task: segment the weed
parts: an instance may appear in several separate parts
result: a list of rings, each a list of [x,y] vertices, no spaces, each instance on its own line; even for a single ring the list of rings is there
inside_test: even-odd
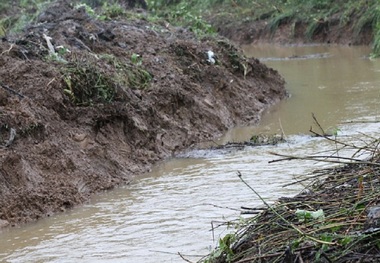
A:
[[[205,6],[202,1],[148,1],[148,4],[153,13],[154,16],[160,16],[165,18],[169,23],[180,26],[186,27],[196,35],[200,38],[207,35],[211,35],[215,34],[215,30],[202,16],[202,11]],[[169,9],[164,8],[166,3],[169,3]],[[171,2],[176,2],[176,4],[170,5]]]
[[[152,76],[149,72],[142,67],[143,61],[142,56],[138,54],[134,53],[133,53],[130,58],[132,65],[126,69],[126,71],[128,78],[128,83],[131,88],[143,89],[147,88],[153,77]]]
[[[46,57],[46,61],[50,61],[62,63],[67,63],[67,61],[61,57],[58,53],[49,53]]]
[[[231,262],[232,259],[234,255],[234,253],[232,249],[232,245],[236,240],[236,235],[234,234],[227,234],[227,235],[220,239],[219,238],[219,242],[218,249],[212,252],[208,259],[204,260],[205,263],[214,262],[214,261],[222,256],[225,257],[227,262]]]
[[[12,26],[15,22],[15,19],[10,17],[5,17],[1,19],[0,20],[0,37],[6,36],[8,31],[10,30]]]
[[[314,35],[321,31],[326,24],[326,22],[325,21],[321,19],[322,20],[312,20],[307,27],[305,33],[305,35],[308,40],[312,40]]]
[[[47,62],[48,61],[52,61],[62,63],[67,63],[67,61],[64,57],[71,52],[71,51],[63,46],[57,46],[56,48],[57,52],[53,51],[54,52],[50,51],[49,53],[46,57]]]
[[[151,74],[147,71],[143,69],[139,68],[135,68],[129,71],[128,72],[128,82],[131,88],[142,89],[146,89],[149,85],[150,81],[151,83],[152,78]]]
[[[58,46],[56,47],[57,51],[57,54],[60,56],[64,56],[69,53],[70,53],[70,50],[67,48],[63,46]]]
[[[275,32],[282,23],[286,23],[291,21],[295,16],[295,10],[290,10],[290,11],[283,13],[271,19],[268,24],[269,29],[272,34]]]
[[[87,106],[92,105],[95,103],[104,103],[111,102],[114,98],[116,86],[112,78],[103,73],[97,68],[90,63],[83,61],[69,62],[63,70],[63,79],[65,86],[64,92],[69,96],[72,102],[79,106]]]
[[[74,6],[75,9],[79,9],[83,8],[88,15],[93,18],[97,18],[99,17],[96,13],[94,9],[89,5],[85,3],[80,3]]]
[[[141,55],[133,53],[130,58],[130,62],[126,61],[122,61],[121,59],[117,58],[113,55],[107,54],[100,55],[100,59],[105,61],[106,63],[115,68],[116,72],[114,73],[112,78],[118,85],[123,86],[127,88],[138,89],[146,89],[149,85],[153,77],[143,66],[143,60]]]
[[[51,1],[47,0],[22,0],[12,4],[17,6],[19,10],[16,15],[10,14],[2,19],[0,23],[3,28],[5,32],[4,34],[11,33],[15,33],[19,32],[29,24],[33,22],[42,11]],[[6,4],[0,6],[0,12],[3,8],[7,8]]]
[[[107,20],[112,19],[126,15],[126,10],[118,3],[112,3],[104,2],[101,9],[101,18]]]
[[[186,2],[184,2],[178,6],[174,11],[174,12],[169,13],[169,21],[174,21],[181,25],[183,25],[187,27],[193,32],[197,35],[200,36],[208,34],[212,34],[214,31],[211,25],[204,20],[203,20],[201,16],[193,13],[190,8],[192,7]]]
[[[115,55],[111,54],[101,54],[97,57],[99,57],[99,59],[103,61],[117,70],[122,68],[123,67],[123,63],[118,58],[117,59]]]
[[[375,21],[374,38],[373,51],[371,55],[372,58],[375,58],[380,56],[380,6],[377,6],[375,10]]]
[[[134,52],[131,56],[131,62],[136,65],[140,66],[142,63],[142,59],[140,55],[135,53]]]
[[[376,32],[374,38],[373,51],[371,55],[371,58],[376,58],[380,56],[380,23],[378,23],[376,28]]]
[[[356,39],[359,35],[365,28],[370,27],[374,27],[376,26],[377,14],[377,10],[375,9],[371,10],[367,11],[369,12],[361,12],[362,14],[356,23],[354,27],[354,36]]]
[[[228,53],[230,61],[232,68],[236,71],[242,72],[244,77],[245,78],[248,73],[248,66],[246,62],[243,57],[239,55],[240,54],[233,52],[229,52],[231,53]]]
[[[329,27],[330,23],[334,23],[338,22],[341,27],[346,26],[351,24],[354,32],[353,36],[355,40],[364,29],[369,28],[374,30],[374,41],[372,58],[380,55],[380,22],[378,22],[379,10],[378,0],[349,0],[345,1],[341,0],[334,1],[330,0],[272,0],[270,1],[262,0],[251,1],[247,0],[235,1],[225,0],[208,0],[202,1],[192,0],[188,1],[180,0],[147,0],[149,7],[157,16],[163,17],[173,24],[177,24],[187,26],[198,35],[201,34],[210,34],[209,28],[202,18],[203,15],[211,15],[219,20],[226,18],[231,21],[236,18],[243,23],[246,21],[267,20],[268,24],[268,31],[273,35],[282,23],[290,23],[292,26],[292,35],[295,36],[295,26],[299,23],[306,25],[305,37],[310,40],[324,29]]]

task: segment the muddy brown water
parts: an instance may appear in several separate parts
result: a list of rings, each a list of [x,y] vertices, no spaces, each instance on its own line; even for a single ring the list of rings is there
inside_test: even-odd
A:
[[[380,61],[370,60],[366,57],[370,51],[368,47],[338,47],[316,46],[298,47],[248,46],[244,48],[248,55],[260,58],[263,62],[279,71],[286,79],[290,97],[266,111],[259,126],[234,128],[216,143],[247,140],[253,133],[275,133],[284,131],[289,142],[274,146],[247,148],[237,151],[219,151],[199,150],[186,152],[179,157],[167,161],[155,167],[152,172],[136,179],[132,185],[101,194],[86,204],[67,213],[56,215],[22,227],[2,230],[0,242],[0,262],[185,262],[178,256],[178,252],[194,262],[214,248],[218,238],[231,231],[223,227],[210,231],[212,221],[215,227],[219,223],[240,217],[239,206],[260,207],[262,202],[239,179],[236,174],[239,170],[251,186],[255,188],[268,202],[274,202],[278,197],[294,195],[303,189],[302,185],[282,186],[293,181],[295,177],[304,177],[313,170],[327,164],[311,162],[282,162],[267,164],[269,160],[277,159],[267,152],[272,151],[286,154],[303,155],[332,149],[330,145],[322,139],[309,137],[308,131],[313,122],[311,116],[312,111],[325,129],[333,131],[339,129],[338,134],[342,137],[356,138],[359,133],[378,135],[380,125],[376,123],[346,123],[361,120],[380,120]]]

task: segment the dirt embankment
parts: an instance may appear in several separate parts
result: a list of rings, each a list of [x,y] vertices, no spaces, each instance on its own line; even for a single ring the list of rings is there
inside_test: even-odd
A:
[[[372,24],[365,24],[361,30],[355,29],[354,22],[361,18],[353,17],[351,21],[344,25],[341,25],[340,18],[340,13],[320,21],[313,32],[312,36],[308,36],[308,25],[301,22],[295,22],[291,20],[285,20],[279,23],[275,30],[269,27],[270,19],[256,20],[249,20],[242,18],[240,19],[235,16],[225,15],[217,15],[209,18],[210,23],[214,26],[219,34],[228,38],[236,43],[245,44],[257,44],[261,43],[282,44],[330,44],[353,45],[368,45],[372,43],[373,39],[373,31]]]
[[[38,24],[30,26],[21,36],[4,38],[0,44],[0,136],[0,225],[13,225],[37,219],[59,211],[63,211],[87,200],[91,194],[129,182],[133,175],[145,172],[156,162],[190,146],[195,143],[217,137],[235,125],[257,122],[263,109],[285,97],[284,81],[278,73],[254,59],[245,59],[237,49],[226,40],[195,40],[194,36],[184,29],[150,24],[144,20],[117,20],[103,21],[90,17],[82,8],[76,9],[62,2],[53,5],[39,17]],[[216,56],[208,58],[207,51],[213,51]]]

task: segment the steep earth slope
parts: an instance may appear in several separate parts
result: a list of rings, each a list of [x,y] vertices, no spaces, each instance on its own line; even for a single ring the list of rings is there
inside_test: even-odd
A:
[[[210,39],[196,40],[191,32],[168,25],[151,24],[144,20],[113,20],[103,21],[88,15],[84,8],[75,8],[63,1],[54,4],[39,16],[37,23],[26,28],[23,34],[2,39],[0,46],[0,159],[0,225],[5,226],[27,222],[70,208],[87,200],[92,194],[130,181],[133,176],[148,171],[151,165],[196,143],[217,137],[233,126],[257,122],[263,109],[285,97],[284,81],[278,73],[254,59],[246,59],[229,41]]]

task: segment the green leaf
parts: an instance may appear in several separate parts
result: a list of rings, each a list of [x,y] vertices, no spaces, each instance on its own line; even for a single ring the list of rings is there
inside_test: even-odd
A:
[[[344,237],[345,238],[339,240],[338,243],[343,246],[345,246],[352,242],[353,238],[349,236],[348,236]]]
[[[300,222],[304,222],[310,220],[324,220],[324,213],[322,209],[320,209],[317,211],[313,211],[303,210],[297,209],[295,213],[297,217]]]

